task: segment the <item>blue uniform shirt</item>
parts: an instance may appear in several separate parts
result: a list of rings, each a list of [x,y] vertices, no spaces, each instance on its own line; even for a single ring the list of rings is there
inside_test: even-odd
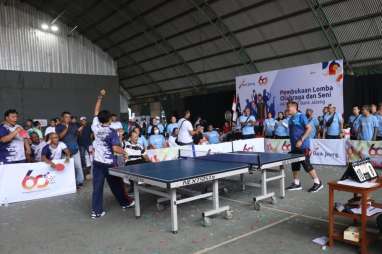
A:
[[[325,123],[324,125],[326,129],[326,134],[332,136],[339,136],[341,132],[341,118],[338,113],[333,113],[335,114],[333,118],[332,124],[328,127],[327,127]],[[328,122],[332,115],[328,114],[325,114],[324,119],[324,123]]]
[[[161,134],[162,133],[164,132],[164,126],[160,123],[156,125],[158,128]],[[151,125],[150,125],[147,130],[148,134],[149,136],[151,132],[153,126]]]
[[[245,135],[251,135],[255,134],[254,130],[254,126],[253,125],[249,123],[251,121],[256,121],[255,117],[252,115],[248,117],[249,116],[241,115],[239,119],[240,123],[243,124],[244,122],[248,122],[246,124],[247,125],[242,128],[242,134]],[[248,121],[247,120],[248,118]]]
[[[319,120],[318,122],[317,118],[312,117],[311,119],[308,119],[308,121],[312,128],[312,130],[309,136],[312,140],[313,139],[317,137],[317,130],[319,126]]]
[[[275,121],[275,135],[278,136],[283,137],[287,137],[289,135],[288,124],[289,126],[288,119],[289,118],[284,118],[283,120],[279,121]]]
[[[266,119],[265,119],[263,124],[264,126],[265,136],[273,136],[275,130],[276,120],[273,118],[268,118]]]
[[[382,115],[380,114],[376,114],[375,116],[377,120],[378,126],[378,130],[377,135],[378,137],[382,137]]]
[[[211,144],[215,144],[219,143],[220,139],[219,141],[219,133],[217,131],[213,130],[210,132],[206,132],[205,134],[208,138],[209,143]]]
[[[62,139],[61,141],[65,143],[69,150],[72,155],[76,154],[77,153],[79,149],[78,142],[78,137],[77,133],[78,129],[79,128],[77,124],[69,124],[68,130],[66,134]],[[64,125],[60,124],[57,126],[56,127],[56,133],[59,134],[66,128]]]
[[[299,139],[304,135],[306,128],[306,127],[309,123],[307,117],[303,114],[299,112],[296,113],[296,114],[290,117],[289,122],[289,131],[290,139],[292,150],[296,150],[296,144]],[[309,149],[310,145],[310,137],[308,137],[308,138],[304,140],[300,149],[302,150],[306,149]]]
[[[157,148],[163,148],[165,141],[164,136],[160,134],[154,134],[149,137],[149,143],[150,145],[154,145]]]
[[[373,139],[374,129],[378,127],[378,122],[377,118],[373,115],[370,115],[367,117],[363,115],[360,118],[359,122],[360,122],[359,126],[360,130],[359,131],[359,136],[361,140],[370,141]]]
[[[167,133],[171,135],[173,131],[174,128],[178,128],[178,124],[176,123],[172,123],[168,124],[166,129]]]
[[[351,135],[355,136],[359,129],[360,125],[359,126],[360,122],[360,119],[362,115],[354,116],[356,115],[351,115],[349,118],[349,119],[348,123],[351,130]]]
[[[138,139],[137,143],[139,144],[146,149],[148,145],[148,142],[146,138],[142,135],[143,136],[138,137]]]

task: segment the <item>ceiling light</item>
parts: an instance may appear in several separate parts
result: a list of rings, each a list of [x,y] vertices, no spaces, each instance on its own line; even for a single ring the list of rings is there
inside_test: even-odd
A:
[[[53,32],[57,32],[59,29],[57,25],[53,25],[50,27]]]
[[[41,25],[41,28],[44,30],[48,30],[49,28],[48,24],[44,23]]]

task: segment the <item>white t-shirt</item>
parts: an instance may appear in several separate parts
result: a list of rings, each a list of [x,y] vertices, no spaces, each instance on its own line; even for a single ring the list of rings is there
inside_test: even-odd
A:
[[[123,129],[122,123],[119,121],[115,121],[117,122],[111,122],[110,127],[110,128],[115,129],[113,130]]]
[[[189,121],[184,118],[183,118],[179,120],[178,125],[179,130],[178,139],[179,142],[187,144],[188,143],[192,143],[193,141],[192,136],[189,132],[193,130],[193,127],[190,121]]]
[[[53,148],[50,144],[46,144],[44,148],[42,150],[41,154],[46,156],[47,159],[52,160],[57,160],[62,159],[63,150],[67,149],[67,147],[64,143],[60,141],[57,146],[58,147]]]
[[[172,136],[169,136],[168,141],[170,147],[175,147],[179,145],[176,143],[176,137]]]

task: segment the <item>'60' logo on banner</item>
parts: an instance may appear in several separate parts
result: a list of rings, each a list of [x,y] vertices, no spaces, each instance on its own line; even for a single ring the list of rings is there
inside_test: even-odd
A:
[[[29,170],[23,179],[22,183],[21,183],[23,188],[29,191],[36,189],[42,189],[46,188],[53,179],[53,175],[52,177],[48,171],[46,174],[42,174],[35,176],[30,175],[32,174],[33,170]]]

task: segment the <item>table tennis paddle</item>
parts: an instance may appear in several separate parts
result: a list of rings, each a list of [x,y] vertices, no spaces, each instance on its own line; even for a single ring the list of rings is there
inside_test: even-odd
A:
[[[56,171],[63,171],[65,169],[65,165],[60,163],[55,164],[55,167],[54,167]]]
[[[18,131],[20,132],[18,133],[20,137],[25,138],[29,138],[28,132],[25,130],[20,130],[22,131]]]

